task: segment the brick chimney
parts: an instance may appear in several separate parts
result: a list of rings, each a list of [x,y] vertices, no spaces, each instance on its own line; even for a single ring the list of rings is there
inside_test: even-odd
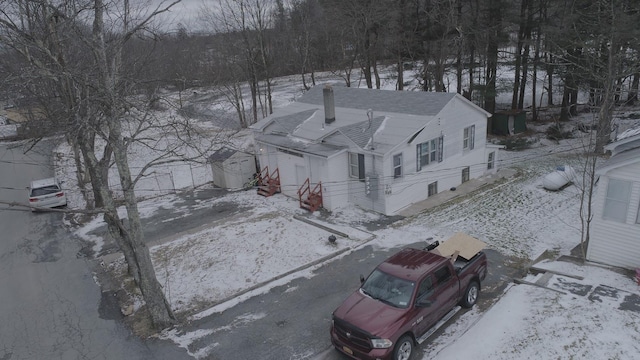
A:
[[[325,124],[332,124],[335,120],[335,106],[333,90],[330,84],[326,84],[323,90],[324,103],[325,117]]]

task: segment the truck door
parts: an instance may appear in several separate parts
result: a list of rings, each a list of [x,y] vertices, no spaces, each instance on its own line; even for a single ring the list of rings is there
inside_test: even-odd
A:
[[[446,264],[434,271],[434,276],[436,281],[434,298],[435,306],[438,310],[437,319],[438,320],[451,310],[455,306],[458,301],[459,289],[459,282],[457,277],[452,273],[450,265]]]
[[[433,276],[430,274],[420,281],[416,297],[416,304],[415,302],[416,314],[412,326],[415,330],[416,335],[419,336],[426,332],[437,320],[437,306],[434,302],[435,293],[434,288],[434,281]]]

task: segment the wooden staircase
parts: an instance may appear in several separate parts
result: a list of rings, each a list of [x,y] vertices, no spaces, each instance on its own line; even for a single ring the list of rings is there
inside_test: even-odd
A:
[[[281,192],[279,170],[277,167],[271,174],[269,171],[268,166],[264,167],[258,175],[257,194],[268,197]]]
[[[313,191],[310,186],[310,180],[307,178],[303,185],[298,189],[299,202],[301,208],[309,210],[310,212],[314,212],[323,206],[322,193],[322,187],[320,182],[314,186]]]

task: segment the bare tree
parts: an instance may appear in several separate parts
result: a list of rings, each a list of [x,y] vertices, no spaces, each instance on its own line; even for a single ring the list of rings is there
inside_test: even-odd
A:
[[[375,83],[375,88],[380,88],[380,79],[377,68],[379,59],[383,56],[381,43],[388,20],[388,13],[392,6],[391,2],[384,0],[352,0],[348,1],[332,0],[323,1],[327,22],[336,26],[336,31],[341,34],[339,42],[341,49],[336,50],[342,53],[346,64],[350,64],[352,59],[357,59],[368,88],[373,88]]]
[[[128,1],[118,4],[95,0],[87,2],[73,1],[5,1],[0,15],[0,42],[24,60],[23,78],[46,83],[55,96],[39,97],[40,103],[49,116],[48,120],[67,133],[67,138],[83,155],[76,161],[87,169],[96,198],[101,200],[103,216],[109,231],[123,252],[131,274],[140,288],[155,328],[162,329],[174,323],[175,317],[157,280],[141,227],[134,188],[136,183],[153,164],[171,161],[186,154],[182,145],[191,130],[187,123],[179,121],[168,124],[159,124],[149,113],[152,102],[136,96],[136,84],[128,76],[122,59],[126,44],[136,36],[150,33],[153,18],[172,7],[176,2],[165,4],[145,14],[133,13]],[[131,171],[128,156],[129,148],[135,141],[163,148],[164,152],[135,175]],[[112,162],[117,167],[127,213],[126,222],[119,217],[109,186],[107,172]],[[161,128],[166,131],[172,129],[174,145],[167,141],[161,144],[150,135]],[[43,94],[39,88],[30,87],[26,84],[22,90]]]
[[[259,120],[259,111],[262,117],[269,115],[273,112],[272,97],[272,69],[273,55],[270,48],[269,31],[271,27],[271,15],[275,12],[272,2],[265,0],[220,0],[215,4],[203,5],[201,19],[205,23],[215,32],[227,34],[229,40],[228,45],[236,55],[227,61],[242,64],[242,77],[231,80],[232,82],[245,81],[249,84],[251,96],[251,104],[252,118],[250,122],[240,120],[242,124],[249,125]],[[264,83],[264,104],[262,97],[262,83]],[[237,98],[232,93],[230,98]],[[234,85],[233,89],[238,89]]]

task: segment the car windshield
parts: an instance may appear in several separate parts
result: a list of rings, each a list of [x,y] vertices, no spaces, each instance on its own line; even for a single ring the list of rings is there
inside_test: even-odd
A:
[[[60,191],[60,188],[56,185],[49,185],[51,186],[47,186],[39,188],[35,188],[31,190],[31,197],[35,197],[49,194],[56,193]]]
[[[378,300],[395,307],[402,308],[407,308],[409,305],[413,291],[415,286],[414,282],[402,279],[385,273],[376,269],[371,274],[362,286],[361,289],[363,293],[374,299]]]

